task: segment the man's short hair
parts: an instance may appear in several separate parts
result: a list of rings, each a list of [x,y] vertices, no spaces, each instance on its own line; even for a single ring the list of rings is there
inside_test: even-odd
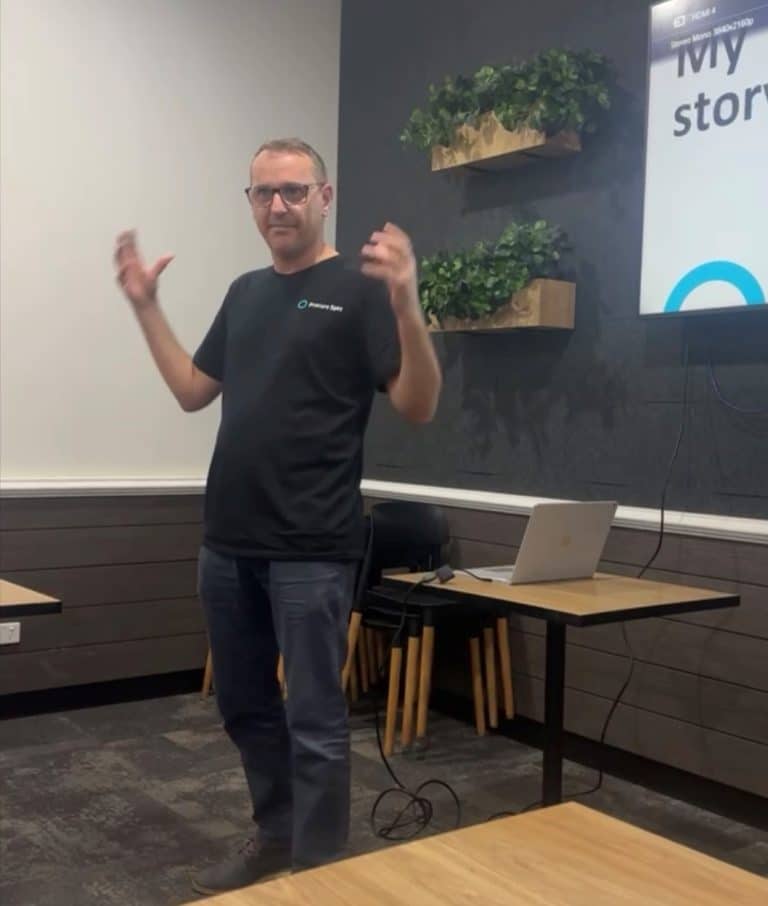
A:
[[[290,152],[302,154],[308,157],[312,160],[317,180],[323,183],[327,182],[327,172],[325,164],[319,153],[309,144],[298,138],[282,138],[268,141],[261,145],[253,156],[251,163],[262,151],[279,152]]]

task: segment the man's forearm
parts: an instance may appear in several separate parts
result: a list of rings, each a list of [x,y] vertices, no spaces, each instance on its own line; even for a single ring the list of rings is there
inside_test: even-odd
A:
[[[390,386],[389,395],[393,405],[403,416],[413,422],[424,423],[431,420],[436,410],[442,383],[441,371],[431,338],[424,322],[420,307],[413,305],[398,314],[397,321],[401,353],[401,365],[399,373]]]
[[[158,303],[154,302],[134,306],[134,311],[144,334],[154,360],[167,385],[185,411],[191,411],[199,407],[192,393],[194,365],[190,356],[179,343]]]

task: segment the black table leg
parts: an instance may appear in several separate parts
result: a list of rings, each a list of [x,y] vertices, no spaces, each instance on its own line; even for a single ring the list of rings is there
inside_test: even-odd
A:
[[[542,801],[544,806],[553,805],[562,802],[562,770],[565,672],[566,632],[565,624],[548,621],[546,633],[545,733],[543,764]]]

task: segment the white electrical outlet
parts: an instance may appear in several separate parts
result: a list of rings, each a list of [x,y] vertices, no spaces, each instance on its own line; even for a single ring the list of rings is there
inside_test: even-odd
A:
[[[8,622],[6,623],[0,623],[0,645],[5,645],[20,644],[20,622]]]

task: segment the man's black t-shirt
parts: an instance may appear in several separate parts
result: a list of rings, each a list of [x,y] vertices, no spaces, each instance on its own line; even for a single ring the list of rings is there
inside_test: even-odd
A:
[[[359,488],[362,471],[362,441],[376,388],[382,389],[399,370],[400,354],[396,324],[385,285],[361,274],[336,256],[295,274],[279,275],[272,267],[244,274],[233,282],[211,327],[194,357],[195,366],[223,384],[221,422],[208,477],[205,512],[205,545],[224,554],[274,559],[355,559],[362,555],[362,505]]]

